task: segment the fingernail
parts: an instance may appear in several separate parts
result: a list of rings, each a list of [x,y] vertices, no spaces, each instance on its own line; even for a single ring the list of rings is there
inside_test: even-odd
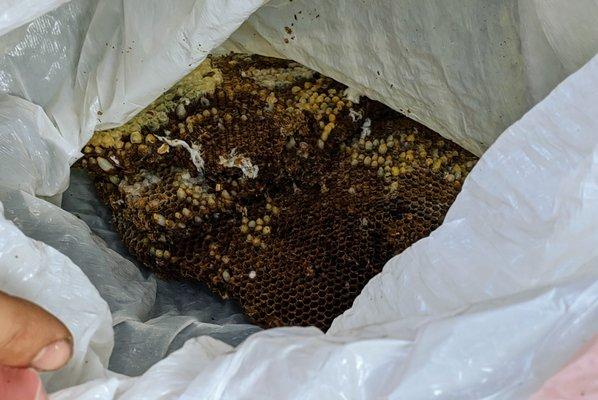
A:
[[[41,371],[48,371],[58,369],[68,362],[71,356],[72,349],[70,343],[65,340],[59,340],[48,345],[39,352],[31,363],[31,366]]]

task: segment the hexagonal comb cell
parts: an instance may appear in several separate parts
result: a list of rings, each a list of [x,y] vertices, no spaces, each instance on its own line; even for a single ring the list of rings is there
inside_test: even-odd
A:
[[[222,297],[236,299],[248,317],[261,326],[314,325],[325,330],[336,316],[348,309],[365,284],[381,270],[386,261],[438,227],[477,158],[423,126],[378,103],[364,98],[357,105],[345,96],[345,86],[293,62],[249,55],[229,55],[207,60],[127,124],[119,128],[96,133],[84,149],[84,156],[78,165],[92,172],[101,199],[112,208],[114,224],[126,246],[141,262],[165,278],[201,281]]]

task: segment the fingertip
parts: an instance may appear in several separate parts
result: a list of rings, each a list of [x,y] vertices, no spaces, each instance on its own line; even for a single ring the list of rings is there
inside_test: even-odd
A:
[[[0,337],[0,364],[7,366],[24,368],[31,367],[41,371],[52,370],[59,368],[68,362],[73,353],[73,340],[72,335],[66,326],[56,317],[38,305],[27,300],[0,292]]]
[[[42,348],[36,355],[31,363],[31,367],[32,367],[40,371],[50,371],[58,369],[65,365],[68,362],[72,355],[72,342],[63,339],[54,342]]]

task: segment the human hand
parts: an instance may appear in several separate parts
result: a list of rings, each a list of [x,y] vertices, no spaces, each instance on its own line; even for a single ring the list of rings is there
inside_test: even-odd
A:
[[[0,399],[23,400],[43,400],[47,398],[37,371],[49,371],[59,369],[67,363],[72,354],[72,337],[66,326],[55,317],[42,308],[26,300],[0,292]]]
[[[598,399],[598,335],[593,340],[593,341],[578,353],[573,360],[554,376],[547,381],[538,392],[533,395],[529,400],[572,400],[576,399],[581,400],[594,400]]]

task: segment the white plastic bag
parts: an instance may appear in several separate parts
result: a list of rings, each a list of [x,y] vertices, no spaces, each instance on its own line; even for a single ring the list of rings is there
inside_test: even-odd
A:
[[[70,147],[68,152],[71,164],[80,156],[79,151],[91,136],[94,130],[118,126],[133,116],[205,59],[209,52],[224,42],[228,37],[265,0],[180,0],[173,2],[150,0],[74,0],[0,37],[0,91],[21,97],[43,107]],[[14,8],[28,9],[26,3]]]
[[[313,328],[272,329],[255,334],[235,349],[209,337],[195,338],[136,378],[105,371],[113,342],[107,304],[79,268],[94,272],[84,260],[80,266],[56,250],[111,256],[115,287],[119,289],[118,271],[136,274],[122,257],[93,242],[92,234],[55,207],[32,195],[55,196],[63,192],[68,167],[93,130],[122,123],[201,61],[207,53],[225,40],[263,2],[245,1],[74,0],[0,38],[0,90],[25,98],[4,97],[0,103],[0,161],[2,202],[12,206],[3,213],[17,225],[0,218],[0,289],[36,301],[63,319],[76,336],[76,356],[65,370],[47,376],[49,390],[67,388],[51,396],[55,399],[336,398],[480,399],[523,398],[532,393],[598,331],[598,258],[592,229],[598,222],[598,136],[598,58],[594,58],[516,123],[488,150],[468,178],[442,227],[390,261],[326,335]],[[595,25],[588,24],[565,25],[568,20],[596,15],[595,2],[579,2],[565,10],[556,2],[462,2],[455,6],[444,2],[386,1],[375,4],[273,0],[252,16],[233,36],[228,45],[290,56],[396,108],[412,111],[409,115],[479,154],[513,121],[596,52]],[[40,233],[59,218],[63,228],[72,224],[72,242],[53,241]],[[123,289],[124,303],[146,309]],[[146,294],[153,287],[142,282],[137,293]],[[295,39],[283,28],[292,24]],[[49,118],[27,100],[43,107]]]
[[[24,24],[48,12],[69,0],[4,0],[0,14],[0,36],[15,29]]]
[[[105,302],[82,271],[65,256],[53,248],[25,236],[13,223],[1,217],[0,222],[0,260],[1,272],[0,277],[1,289],[5,292],[25,298],[41,305],[64,322],[75,338],[74,356],[65,369],[45,376],[46,387],[51,391],[69,386],[95,378],[108,376],[105,370],[113,344],[113,335],[110,312]]]
[[[330,1],[294,0],[272,0],[249,18],[229,39],[226,48],[293,59],[348,85],[354,92],[382,102],[449,138],[477,155],[481,155],[507,127],[518,119],[568,75],[579,68],[598,52],[598,3],[594,0],[572,2],[535,0],[499,1],[388,0],[375,2],[359,0]]]

